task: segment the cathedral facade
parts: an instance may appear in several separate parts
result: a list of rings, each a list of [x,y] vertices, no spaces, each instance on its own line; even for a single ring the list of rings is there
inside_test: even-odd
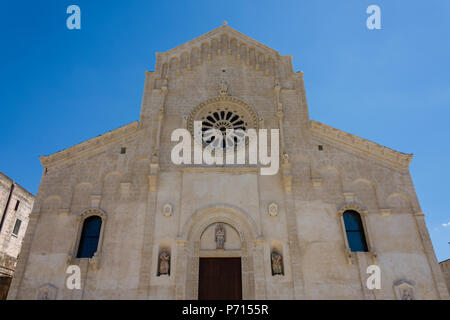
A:
[[[44,170],[8,299],[448,299],[449,295],[435,255],[409,171],[412,155],[398,152],[313,120],[309,117],[302,72],[293,72],[292,59],[224,25],[165,53],[157,53],[155,70],[146,74],[140,120],[41,159]],[[181,128],[195,135],[195,123],[201,123],[201,129],[277,129],[279,134],[279,168],[276,174],[261,174],[261,163],[227,164],[173,163],[173,131]],[[67,283],[69,266],[79,266],[82,288],[68,288]],[[377,288],[370,287],[367,280],[374,272],[381,277]]]

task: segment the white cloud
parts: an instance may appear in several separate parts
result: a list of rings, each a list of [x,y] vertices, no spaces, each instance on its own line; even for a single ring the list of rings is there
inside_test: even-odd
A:
[[[446,223],[443,223],[442,226],[445,227],[450,227],[450,222]]]

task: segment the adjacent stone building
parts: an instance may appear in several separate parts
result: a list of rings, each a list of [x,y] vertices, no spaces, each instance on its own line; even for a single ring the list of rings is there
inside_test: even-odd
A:
[[[13,276],[19,254],[21,249],[22,243],[27,227],[29,218],[34,202],[34,196],[22,187],[0,172],[0,299],[6,299],[8,290]]]
[[[164,53],[157,53],[155,70],[146,74],[140,120],[41,159],[44,170],[23,249],[8,299],[351,299],[449,299],[445,281],[437,261],[409,171],[412,155],[398,152],[356,136],[309,119],[303,73],[293,71],[291,56],[282,54],[225,25]],[[275,175],[263,175],[259,170],[267,164],[176,164],[170,155],[179,138],[173,131],[180,128],[193,133],[215,128],[225,133],[226,129],[277,129],[280,167]],[[79,266],[81,273],[81,289],[66,288],[67,268],[72,265]],[[368,269],[373,264],[381,270],[381,288],[372,290],[367,287]],[[192,141],[194,149],[202,146],[202,142]],[[200,121],[202,127],[196,130],[195,121]]]
[[[447,289],[449,290],[450,293],[450,258],[439,263],[440,267],[445,279],[447,285]]]

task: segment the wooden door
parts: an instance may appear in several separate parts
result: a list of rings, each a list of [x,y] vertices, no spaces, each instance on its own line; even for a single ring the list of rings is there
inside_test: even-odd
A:
[[[241,266],[241,258],[200,258],[199,271],[199,285],[198,296],[199,300],[242,300],[242,289]]]
[[[6,300],[9,289],[12,279],[11,277],[0,277],[0,300]]]

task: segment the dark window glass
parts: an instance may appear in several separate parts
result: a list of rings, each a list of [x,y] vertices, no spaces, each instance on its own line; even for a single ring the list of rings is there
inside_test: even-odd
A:
[[[122,147],[120,151],[120,154],[125,154],[126,152],[126,148],[124,147]]]
[[[18,235],[20,229],[21,223],[22,221],[19,219],[17,219],[14,226],[13,230],[13,234],[16,235]]]
[[[363,251],[367,252],[368,250],[361,218],[359,212],[349,210],[349,211],[344,212],[343,216],[346,232],[348,243],[351,251]]]
[[[15,206],[15,209],[13,210],[17,211],[19,207],[20,203],[20,202],[18,199]]]
[[[99,216],[92,216],[84,220],[78,251],[77,258],[90,258],[94,255],[97,250],[100,233],[102,221]]]

